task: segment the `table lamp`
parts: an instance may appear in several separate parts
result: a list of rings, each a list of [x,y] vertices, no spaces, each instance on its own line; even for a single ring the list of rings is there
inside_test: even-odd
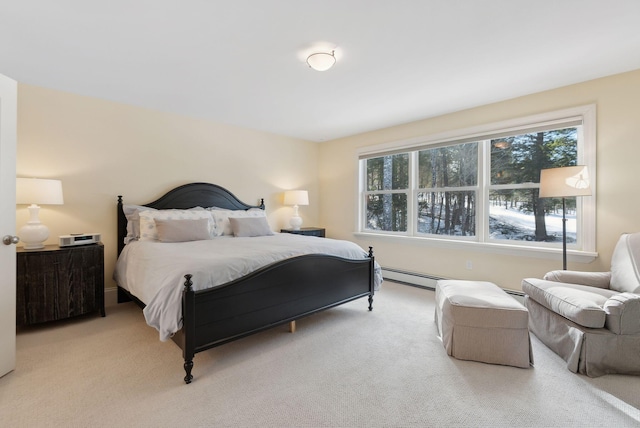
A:
[[[16,178],[16,204],[29,204],[28,208],[30,215],[29,221],[19,231],[20,240],[24,243],[24,249],[39,249],[44,247],[44,242],[49,236],[49,228],[40,222],[39,217],[40,204],[59,205],[63,205],[63,195],[61,181],[59,180],[30,178]]]
[[[294,209],[294,214],[290,220],[290,224],[293,230],[300,230],[302,223],[302,219],[298,213],[298,205],[309,205],[308,192],[305,190],[293,190],[289,191],[286,191],[284,197],[284,205],[293,205]]]

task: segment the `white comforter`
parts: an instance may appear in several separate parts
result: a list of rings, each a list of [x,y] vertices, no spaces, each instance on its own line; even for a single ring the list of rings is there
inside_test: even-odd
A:
[[[148,324],[158,329],[161,341],[166,341],[182,327],[181,302],[185,274],[192,274],[193,288],[199,290],[214,287],[242,277],[268,264],[298,255],[319,253],[328,254],[350,259],[363,259],[368,254],[356,244],[346,241],[282,233],[270,236],[243,238],[223,236],[209,240],[175,243],[163,243],[152,241],[134,241],[126,245],[117,262],[114,277],[118,285],[126,289],[146,304],[144,315]],[[376,262],[375,275],[375,289],[379,289],[382,279],[380,267]]]

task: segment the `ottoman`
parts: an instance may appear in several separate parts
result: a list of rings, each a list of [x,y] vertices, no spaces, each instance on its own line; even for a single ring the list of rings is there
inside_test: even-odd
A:
[[[528,327],[528,312],[525,307],[493,283],[480,281],[448,280],[439,280],[436,285],[435,298],[436,302],[435,319],[440,337],[448,355],[463,360],[468,360],[526,368],[533,364],[533,358]]]

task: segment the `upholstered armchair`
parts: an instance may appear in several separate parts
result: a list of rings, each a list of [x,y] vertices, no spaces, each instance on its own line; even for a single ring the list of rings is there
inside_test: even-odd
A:
[[[612,255],[611,270],[606,272],[551,271],[543,279],[529,278],[523,280],[522,287],[525,294],[525,305],[529,311],[529,328],[543,343],[566,361],[569,370],[595,377],[612,373],[640,374],[640,240],[640,233],[621,235]]]

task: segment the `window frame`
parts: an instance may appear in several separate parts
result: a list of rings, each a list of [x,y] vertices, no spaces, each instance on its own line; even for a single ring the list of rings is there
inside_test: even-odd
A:
[[[424,187],[420,187],[419,160],[420,151],[427,149],[434,149],[453,146],[464,143],[454,142],[442,144],[436,144],[421,148],[412,152],[414,156],[416,168],[415,167],[412,185],[413,183],[414,209],[413,214],[417,213],[418,193],[438,192],[442,193],[453,192],[474,192],[476,205],[478,201],[481,178],[482,165],[480,145],[476,148],[477,154],[477,163],[476,167],[477,173],[477,181],[476,185],[457,186],[448,186]],[[475,236],[445,235],[436,235],[427,233],[423,233],[415,230],[413,235],[417,237],[434,238],[442,237],[444,239],[470,241],[477,241],[478,231]],[[413,224],[417,229],[417,221],[413,220]],[[473,143],[478,144],[474,140]]]
[[[409,176],[407,182],[407,188],[395,189],[385,189],[367,190],[369,184],[366,169],[363,172],[363,186],[361,194],[362,200],[361,202],[363,206],[362,212],[364,216],[362,220],[363,225],[367,223],[366,213],[367,211],[367,196],[372,195],[406,195],[407,203],[407,232],[399,231],[381,231],[387,234],[396,234],[405,235],[410,232],[411,226],[410,216],[411,202],[412,183],[411,179],[413,168],[413,160],[411,154],[408,155],[408,172]],[[372,229],[366,229],[369,230],[376,232]]]
[[[536,130],[567,126],[567,124],[579,125],[577,164],[588,166],[593,196],[577,198],[580,208],[577,223],[577,243],[566,246],[569,257],[580,262],[589,262],[597,258],[596,247],[596,104],[590,104],[572,108],[560,110],[436,134],[360,148],[356,152],[358,168],[356,235],[385,240],[417,243],[447,248],[467,248],[506,254],[517,254],[554,259],[561,249],[554,245],[525,241],[513,241],[491,240],[488,235],[489,228],[488,207],[488,192],[496,187],[490,183],[490,145],[481,142],[506,135],[515,135]],[[461,143],[479,141],[476,228],[476,237],[445,236],[417,233],[416,218],[418,183],[417,160],[418,150]],[[409,161],[408,220],[407,232],[390,232],[365,229],[366,212],[365,197],[366,159],[404,152],[410,152]]]

